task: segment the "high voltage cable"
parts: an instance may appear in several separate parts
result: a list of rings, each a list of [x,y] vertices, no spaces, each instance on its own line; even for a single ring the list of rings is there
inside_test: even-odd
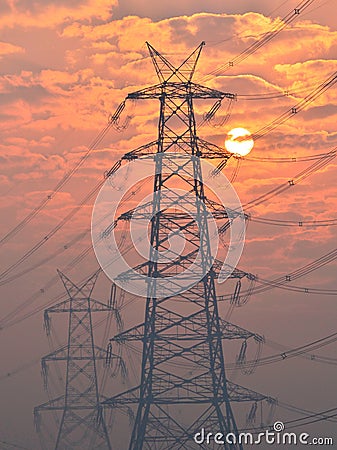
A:
[[[81,166],[89,156],[92,151],[104,137],[111,127],[113,123],[110,121],[107,126],[103,129],[90,145],[86,153],[74,167],[68,172],[64,176],[58,183],[50,194],[16,226],[0,240],[0,246],[13,237],[20,231],[40,212]],[[282,19],[283,25],[280,26],[266,34],[263,38],[249,47],[237,57],[241,61],[251,54],[253,49],[254,52],[282,30],[284,27],[290,23],[311,4],[315,0],[307,0],[301,2],[294,10]],[[241,57],[244,55],[248,55],[243,58]],[[229,63],[229,67],[233,64]]]
[[[324,411],[311,415],[308,416],[301,419],[301,418],[290,421],[284,422],[284,425],[287,425],[287,429],[292,429],[297,428],[319,422],[324,421],[337,417],[337,408],[332,408],[332,409]],[[298,426],[293,424],[300,422]],[[309,418],[315,418],[312,420],[308,421]],[[334,414],[329,414],[327,413],[334,412]],[[292,425],[293,426],[288,426],[288,425]]]
[[[337,407],[335,407],[330,409],[310,414],[304,417],[283,422],[287,429],[297,428],[303,426],[322,421],[333,418],[337,417]],[[271,429],[272,425],[263,426],[251,428],[247,428],[238,430],[240,432],[246,432],[250,431],[254,434],[267,429]],[[308,419],[314,419],[309,421]]]
[[[267,364],[271,364],[300,356],[308,359],[312,361],[326,364],[337,365],[337,359],[311,354],[306,356],[306,354],[314,350],[320,349],[337,341],[337,332],[314,341],[295,348],[287,347],[266,339],[265,344],[271,347],[275,347],[282,348],[281,353],[259,358],[257,362],[252,360],[242,362],[239,366],[241,368],[247,368],[254,363],[258,366],[262,366]],[[8,372],[0,377],[1,380],[11,377],[37,364],[41,360],[38,358],[24,364]],[[130,300],[120,308],[120,310],[124,309],[137,300],[136,296],[133,296],[134,298]],[[227,366],[229,370],[235,370],[239,367],[237,363],[228,363]],[[104,318],[95,325],[95,328],[99,327],[105,322]],[[64,345],[60,344],[58,348],[62,348]],[[134,346],[129,346],[131,347],[135,350]]]
[[[21,445],[15,444],[7,441],[1,440],[0,439],[0,444],[6,445],[8,447],[25,450],[31,450],[29,449],[28,448]]]
[[[264,136],[272,130],[284,122],[294,114],[301,111],[305,106],[313,101],[324,92],[337,82],[337,72],[319,85],[319,87],[292,108],[284,113],[276,119],[266,126],[262,128],[257,132],[252,135],[255,139],[255,140]],[[66,217],[32,248],[22,256],[19,260],[8,267],[5,271],[0,274],[0,280],[5,277],[40,248],[51,237],[69,221],[76,213],[94,194],[103,184],[105,182],[100,182],[94,190],[84,199],[82,201],[79,206],[76,206]],[[115,116],[119,118],[120,113],[124,107],[121,107],[122,103],[119,107],[110,121],[104,132],[106,133],[112,124]],[[42,203],[32,211],[37,211],[32,218],[43,208]],[[62,186],[69,178],[71,176],[63,178],[64,182],[61,179]],[[73,174],[79,166],[80,162],[73,169]],[[86,152],[88,156],[94,147],[93,147]],[[101,137],[94,140],[100,142]],[[17,229],[19,232],[19,228],[16,227],[13,231]],[[325,163],[321,165],[324,167]],[[330,154],[332,156],[331,151]]]
[[[303,0],[293,9],[284,17],[282,18],[280,22],[273,27],[270,31],[265,33],[262,38],[255,42],[249,46],[243,51],[231,60],[212,71],[200,79],[200,81],[204,81],[214,76],[219,75],[233,67],[237,65],[270,41],[280,33],[284,29],[294,21],[303,12],[312,4],[313,4],[315,0]]]
[[[318,170],[326,165],[331,160],[324,157],[322,161],[318,161],[305,170],[299,173],[295,178],[280,186],[264,194],[253,201],[248,202],[245,206],[246,210],[256,205],[260,204],[269,199],[281,193],[285,190],[298,183],[317,171]],[[58,281],[58,277],[54,276],[42,289],[38,291],[30,297],[24,303],[31,303],[39,297],[44,291],[48,289]],[[82,260],[85,255],[91,250],[91,245],[85,252],[85,253],[75,258],[75,261],[67,265],[67,268],[75,266],[78,262]],[[270,287],[263,287],[261,288],[254,288],[252,292],[261,292],[266,289],[270,289]],[[330,152],[332,156],[331,157],[332,160],[336,155],[336,151],[335,149]],[[280,280],[275,280],[276,282],[280,281]],[[281,277],[281,281],[284,278]],[[269,282],[273,284],[273,281]],[[280,287],[275,285],[274,287]],[[304,289],[302,287],[302,292]],[[2,325],[3,327],[6,325]]]
[[[72,209],[65,218],[60,221],[50,232],[39,241],[17,261],[0,274],[0,280],[4,278],[33,254],[43,245],[58,231],[63,227],[100,188],[104,184],[104,180],[101,180],[95,187],[81,202],[81,203]],[[310,171],[307,169],[303,171],[292,180],[292,184],[280,186],[259,197],[260,203],[253,202],[255,206],[268,199],[269,197],[274,195],[274,192],[281,193],[282,191],[287,189],[296,182],[297,183],[301,181],[311,174],[311,171],[316,171],[328,164],[336,155],[337,147],[328,153],[327,153],[311,166]],[[330,87],[330,83],[325,82],[320,86],[325,85],[324,91]],[[252,202],[248,202],[245,206],[246,209],[250,208]],[[335,83],[337,80],[337,74],[333,78]],[[270,129],[276,128],[277,124],[274,124]],[[265,131],[260,137],[261,137],[269,132]],[[319,94],[315,95],[315,99]],[[286,118],[289,118],[288,114]],[[115,164],[121,163],[119,162]]]
[[[307,227],[311,228],[320,227],[333,226],[337,225],[337,219],[307,220],[309,221],[303,220],[291,220],[273,219],[264,217],[254,216],[249,216],[248,219],[251,222],[259,223],[269,225],[286,227],[307,228]]]
[[[24,306],[32,304],[39,296],[49,289],[59,281],[59,276],[55,275],[39,290],[33,294],[22,304],[5,316],[1,321],[1,329],[8,328],[8,321],[16,315]],[[73,269],[77,264],[81,262],[90,251],[92,251],[92,245],[90,245],[82,252],[70,261],[64,269],[66,271]],[[44,305],[31,313],[27,313],[23,318],[19,318],[19,321],[12,322],[12,324],[21,322],[23,320],[36,314],[36,313],[44,310],[46,305]],[[56,297],[54,297],[52,301],[47,304],[49,305],[54,304],[56,300],[60,300],[65,297],[62,293]],[[133,245],[131,243],[121,254],[126,255],[129,251],[133,249]],[[93,272],[91,276],[98,272],[100,272],[103,270],[100,266],[96,271]],[[115,259],[110,262],[118,260],[119,256],[120,255],[116,255]],[[83,278],[82,282],[85,280]]]
[[[301,357],[313,361],[333,365],[337,365],[337,359],[331,358],[324,359],[320,360],[320,355],[306,355],[310,352],[321,348],[324,346],[337,342],[337,333],[333,333],[333,334],[312,342],[295,348],[291,348],[283,347],[282,353],[272,355],[260,358],[258,360],[256,364],[257,366],[261,366],[283,361],[296,357]],[[246,361],[242,363],[238,367],[249,368],[250,365],[254,363],[254,361]],[[271,341],[266,340],[266,344],[274,348],[276,344]],[[239,365],[230,364],[227,366],[231,369],[235,369]],[[277,346],[281,346],[278,343]]]
[[[81,208],[83,206],[97,193],[104,183],[104,179],[95,185],[96,186],[83,198],[81,202],[68,213],[56,226],[41,239],[19,259],[0,274],[0,281],[4,278],[36,252],[40,248],[70,220]]]
[[[331,75],[313,91],[292,107],[282,114],[277,118],[267,125],[263,127],[256,132],[252,134],[253,139],[256,140],[264,136],[271,131],[277,127],[282,124],[291,117],[303,110],[307,106],[310,104],[331,87],[337,82],[337,72],[335,72]]]
[[[306,355],[313,350],[317,350],[333,343],[337,342],[337,333],[334,333],[328,336],[295,348],[283,347],[283,352],[259,358],[256,360],[248,360],[241,363],[234,362],[226,364],[227,370],[247,369],[253,365],[257,367],[276,363],[291,359],[295,357],[300,357],[315,362],[336,366],[337,362],[337,358],[321,357],[318,355]],[[124,345],[128,345],[133,351],[140,354],[142,352],[133,344],[128,343]],[[268,340],[264,343],[272,347],[276,344],[272,344]],[[185,367],[189,367],[191,365],[182,363],[178,366]],[[277,344],[280,348],[281,345]]]
[[[255,132],[251,135],[254,140],[257,140],[265,136],[276,128],[284,123],[289,119],[300,112],[330,88],[336,84],[337,80],[337,72],[335,72],[327,78],[317,87],[304,98],[292,107],[287,110],[278,117],[272,121]],[[217,168],[218,172],[223,166],[225,161],[222,161],[218,164]],[[325,157],[329,158],[332,154],[331,152]],[[337,147],[334,151],[336,152]]]
[[[308,169],[301,172],[294,180],[290,180],[287,184],[274,189],[261,196],[253,202],[247,203],[246,207],[247,209],[255,205],[257,205],[270,198],[282,192],[291,186],[301,181],[330,162],[330,160],[334,158],[337,150],[335,149],[325,155]],[[41,240],[20,259],[1,274],[2,278],[7,275],[37,250],[67,222],[86,202],[82,200],[80,206],[76,206],[67,216],[66,220],[63,219],[50,233]],[[324,87],[324,91],[330,87],[330,83],[325,82],[320,85]],[[89,199],[95,193],[91,192],[85,199]],[[320,94],[315,92],[315,99]],[[118,110],[114,113],[117,114]],[[121,163],[119,162],[115,164]]]
[[[333,295],[337,295],[337,290],[320,289],[291,286],[287,285],[291,281],[309,274],[315,271],[337,259],[337,249],[334,249],[311,262],[285,275],[281,276],[274,280],[266,280],[256,277],[256,282],[260,282],[263,286],[257,287],[253,287],[250,292],[251,295],[264,292],[274,288],[279,288],[304,293],[310,294]],[[231,295],[223,295],[218,297],[218,301],[231,300]],[[244,295],[249,291],[245,291],[241,293]]]
[[[91,153],[101,141],[105,136],[112,126],[112,123],[109,123],[95,138],[89,146],[86,152],[69,172],[67,172],[50,193],[23,219],[10,231],[0,240],[0,245],[3,245],[23,229],[54,197],[60,190],[64,186],[83,164],[87,160]]]
[[[25,227],[48,203],[72,177],[89,157],[92,152],[98,145],[106,135],[111,128],[114,127],[118,130],[125,128],[119,125],[120,116],[125,107],[125,99],[118,107],[114,114],[109,117],[108,123],[98,134],[90,144],[86,152],[68,173],[67,172],[50,193],[30,213],[0,240],[0,246],[7,242]],[[130,118],[130,116],[126,119]]]
[[[242,99],[248,101],[269,100],[282,98],[287,97],[296,97],[295,93],[298,94],[304,92],[312,91],[314,88],[319,86],[316,82],[309,86],[296,89],[282,89],[282,91],[277,93],[267,92],[258,93],[250,94],[235,94],[235,99],[237,100]],[[232,77],[237,79],[237,75]],[[278,87],[274,89],[281,89]]]
[[[337,225],[337,219],[309,220],[290,220],[274,219],[266,217],[256,217],[249,214],[248,220],[252,222],[276,226],[304,228],[311,227],[333,226]],[[90,229],[76,236],[63,246],[63,248],[57,251],[35,264],[31,265],[26,269],[5,279],[5,280],[0,281],[0,286],[8,283],[34,270],[44,264],[52,260],[63,252],[69,249],[76,243],[83,239],[90,231]],[[337,148],[328,153],[313,155],[309,157],[297,158],[296,161],[304,161],[329,158],[337,153]],[[231,183],[237,174],[239,167],[236,167]],[[246,158],[237,158],[239,163],[241,159],[248,159]],[[250,160],[260,160],[256,158],[250,158]],[[294,161],[294,157],[289,160]],[[42,240],[47,240],[46,237]],[[263,161],[263,158],[259,159]],[[278,160],[276,157],[274,160]],[[288,161],[288,158],[284,159]]]
[[[282,401],[278,400],[277,401],[277,406],[281,407],[282,408],[293,412],[297,412],[301,414],[306,416],[316,414],[318,414],[306,409],[300,408]],[[336,424],[337,420],[333,420],[333,418],[328,418],[323,415],[322,418],[328,422],[332,422]]]
[[[255,199],[248,202],[242,207],[247,210],[255,206],[257,206],[269,199],[279,194],[301,182],[307,178],[314,173],[325,167],[327,165],[336,157],[337,147],[334,148],[334,149],[322,158],[314,162],[313,164],[297,174],[295,177],[263,194]]]
[[[243,157],[235,156],[233,157],[243,160],[255,162],[268,162],[277,163],[302,162],[306,162],[319,159],[326,157],[330,157],[333,152],[337,154],[337,146],[335,150],[331,150],[333,151],[323,153],[315,154],[304,156],[280,157],[265,157],[245,156]]]

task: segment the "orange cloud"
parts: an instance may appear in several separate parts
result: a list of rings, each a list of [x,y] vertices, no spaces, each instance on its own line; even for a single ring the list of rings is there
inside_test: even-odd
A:
[[[47,0],[32,2],[28,0],[16,0],[8,2],[7,9],[0,19],[0,28],[8,28],[18,26],[27,28],[31,27],[40,28],[56,27],[63,24],[75,21],[85,21],[106,20],[110,18],[112,13],[112,7],[117,4],[117,0],[71,0],[67,1]]]
[[[24,48],[5,42],[1,42],[0,40],[0,58],[5,56],[6,55],[21,53],[24,53]]]

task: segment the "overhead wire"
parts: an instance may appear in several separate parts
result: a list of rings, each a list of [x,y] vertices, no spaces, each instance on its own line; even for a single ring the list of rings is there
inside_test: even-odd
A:
[[[6,440],[6,441],[1,439],[0,442],[0,444],[5,445],[8,447],[13,448],[25,450],[31,450],[26,447],[18,444],[15,444]]]
[[[308,228],[324,227],[337,225],[337,218],[332,219],[312,220],[294,220],[272,219],[272,218],[249,215],[248,218],[249,221],[252,222],[268,225],[285,227]]]
[[[337,82],[337,72],[336,72],[321,84],[310,94],[289,110],[270,123],[253,134],[255,140],[262,137],[278,126],[286,121],[290,117],[303,109],[307,105],[316,99],[320,95],[332,86]],[[104,181],[100,181],[96,186],[81,202],[78,206],[74,207],[72,211],[63,219],[45,236],[41,239],[18,260],[12,264],[0,274],[0,280],[4,278],[24,262],[40,248],[75,215],[100,188],[103,185]],[[125,102],[124,100],[110,120],[106,130],[119,119],[120,112],[124,109]],[[77,165],[72,170],[77,171]],[[87,153],[89,155],[91,150],[89,149]],[[67,180],[69,178],[63,178]],[[60,183],[62,184],[62,179]]]
[[[262,286],[255,287],[251,290],[250,295],[253,295],[265,292],[271,289],[277,288],[308,294],[333,295],[337,295],[337,290],[321,289],[288,285],[288,283],[294,280],[307,275],[321,268],[337,259],[337,249],[333,249],[333,250],[295,270],[279,277],[273,280],[267,280],[256,277],[256,283],[260,283]],[[218,296],[218,301],[230,301],[232,297],[227,294]],[[244,291],[241,295],[245,295],[248,291]]]
[[[334,219],[333,218],[333,220],[334,220]],[[22,446],[22,448],[23,448],[23,447]]]
[[[3,237],[0,241],[0,246],[13,237],[27,225],[46,205],[56,194],[80,167],[89,156],[92,151],[104,137],[113,124],[117,123],[110,119],[108,124],[99,134],[90,145],[85,155],[81,157],[80,161],[68,172],[64,176],[58,183],[49,195],[16,226]],[[272,29],[269,33],[265,34],[263,38],[250,46],[238,56],[241,62],[243,54],[249,56],[252,50],[255,51],[271,39],[274,35],[279,33],[286,26],[290,23],[311,4],[315,0],[306,0],[299,3],[292,13],[287,14],[282,20],[283,24],[281,27],[277,27],[277,29]],[[124,108],[123,104],[120,104],[115,114],[120,111],[118,110]],[[116,119],[113,115],[111,118]]]
[[[17,267],[16,264],[15,267]],[[327,155],[328,155],[328,154],[327,153]],[[27,257],[28,257],[28,256],[27,255]]]
[[[287,430],[300,427],[314,423],[318,422],[323,421],[337,417],[337,407],[335,407],[330,409],[318,412],[314,412],[305,416],[305,417],[295,419],[282,422]],[[250,431],[254,434],[258,433],[271,428],[274,426],[272,424],[268,424],[257,427],[254,427],[242,429],[239,429],[238,432],[246,432]],[[283,407],[282,404],[279,406]]]
[[[30,257],[52,237],[71,219],[72,219],[81,208],[82,206],[86,205],[89,200],[98,192],[104,183],[104,179],[95,185],[95,186],[81,201],[81,202],[77,205],[54,227],[42,238],[21,257],[14,263],[12,264],[0,274],[0,280],[4,279],[8,275],[14,270],[18,267]]]
[[[261,38],[256,41],[236,56],[226,63],[221,65],[217,68],[213,70],[203,77],[202,77],[200,81],[204,81],[215,76],[222,74],[231,68],[237,65],[254,53],[270,41],[302,14],[315,0],[303,0],[294,8],[273,26],[271,30],[263,34]]]
[[[279,186],[251,201],[246,203],[243,208],[246,210],[260,204],[276,195],[278,195],[296,184],[302,181],[314,173],[327,165],[336,155],[336,148],[330,152],[331,156],[330,158],[324,157],[313,164],[298,174],[291,180]],[[52,286],[58,281],[58,277],[54,276],[42,289],[42,293],[40,289],[35,294],[25,301],[25,304],[31,304],[35,300],[43,293]],[[73,267],[79,262],[90,252],[92,247],[91,248],[91,244],[85,251],[74,259],[67,265],[66,269],[69,269]],[[10,324],[2,322],[2,328],[5,328]],[[259,292],[261,288],[254,288],[253,292]],[[31,317],[30,313],[28,316]]]
[[[304,98],[292,107],[287,110],[275,119],[252,134],[251,137],[255,141],[265,136],[279,126],[285,123],[289,119],[303,110],[307,106],[315,100],[321,95],[337,83],[337,72],[335,72],[327,78],[322,82],[312,91]],[[220,171],[224,164],[224,160],[222,160],[215,169],[215,173]],[[331,152],[329,152],[326,157],[328,158],[331,156]],[[336,152],[336,148],[334,151]]]
[[[248,202],[243,205],[243,209],[246,211],[252,207],[257,206],[275,196],[289,189],[308,178],[311,175],[317,172],[327,166],[336,156],[337,146],[325,156],[316,161],[311,165],[300,172],[291,179],[284,183],[268,191],[256,198]]]
[[[232,362],[226,363],[226,368],[230,371],[236,371],[238,367],[241,368],[248,368],[253,364],[258,367],[276,363],[286,361],[295,357],[300,357],[313,362],[336,366],[337,362],[337,358],[321,357],[319,355],[308,353],[322,348],[337,342],[337,333],[334,333],[325,337],[303,345],[298,347],[293,348],[280,345],[280,344],[275,345],[274,341],[265,340],[265,344],[271,347],[276,347],[274,346],[282,347],[282,352],[262,357],[257,360],[248,360],[239,364],[236,361]],[[129,342],[124,342],[123,345],[129,346],[134,351],[139,354],[141,354],[141,350],[136,347],[135,345]],[[187,363],[179,362],[181,363],[174,363],[174,365],[188,368],[192,367]]]
[[[265,92],[249,94],[235,94],[235,100],[255,101],[266,100],[270,100],[284,98],[298,98],[298,94],[307,92],[309,93],[313,91],[314,89],[319,87],[321,83],[316,81],[317,82],[309,84],[308,86],[295,89],[290,89],[275,87],[276,92]]]
[[[24,302],[5,316],[0,320],[0,329],[3,329],[7,327],[8,321],[14,317],[27,306],[29,306],[35,302],[38,298],[59,281],[59,275],[54,275],[45,285],[33,294]],[[92,242],[88,247],[83,250],[80,254],[76,256],[68,263],[64,269],[64,271],[72,270],[75,266],[81,262],[88,254],[92,252]],[[123,255],[126,255],[133,247],[131,243],[125,250],[124,248],[125,240],[122,233],[120,242],[118,244],[118,248],[122,251],[123,249]],[[125,196],[121,204],[126,201],[130,199],[130,196],[133,196],[142,185],[145,184],[146,180],[143,180],[138,187],[138,188],[128,195]],[[81,238],[88,234],[92,231],[90,227],[88,230],[81,234]],[[59,300],[63,298],[63,294],[62,294],[55,298],[51,302]],[[96,244],[102,239],[101,235],[94,244]],[[112,261],[118,261],[118,256],[117,254]],[[53,258],[60,253],[57,252],[52,255]],[[35,265],[35,267],[40,265],[41,261]],[[38,310],[40,311],[43,310],[44,306]],[[59,251],[59,252],[63,252],[64,248]],[[100,267],[98,270],[99,271],[103,270]],[[23,273],[28,273],[28,268],[25,272]],[[102,221],[106,218],[102,217]]]
[[[309,105],[321,95],[334,85],[337,81],[337,72],[334,72],[322,82],[322,83],[306,96],[292,107],[268,124],[264,126],[251,135],[254,140],[259,139],[286,121],[291,117],[297,114],[302,111],[305,107]]]
[[[67,223],[81,208],[84,205],[97,193],[104,183],[104,180],[101,180],[88,195],[83,198],[79,205],[75,206],[58,224],[19,259],[0,274],[0,280],[4,278],[8,275],[30,257]],[[323,168],[327,164],[336,156],[337,147],[323,156],[318,161],[319,168]],[[277,119],[267,126],[265,131],[261,132],[258,132],[260,137],[266,134],[269,130],[273,129],[281,123]],[[285,186],[276,188],[268,193],[271,195],[276,191],[281,192],[290,187],[287,185]],[[303,175],[299,174],[296,181],[296,182],[307,177],[303,170]],[[329,82],[325,82],[320,86],[324,86],[324,92],[330,86],[331,86]],[[334,77],[330,78],[334,80],[334,84],[337,80],[337,72]],[[260,197],[266,200],[268,194],[264,194]],[[319,94],[315,93],[314,97],[316,98]],[[291,116],[287,115],[283,117],[289,118]],[[260,204],[255,201],[255,205]],[[246,208],[250,207],[247,203]],[[322,92],[320,89],[316,92]],[[306,101],[302,104],[307,104]],[[316,167],[315,164],[311,167]]]
[[[304,156],[271,157],[267,157],[263,156],[262,157],[254,156],[247,156],[241,157],[237,156],[238,159],[245,161],[260,162],[283,163],[287,163],[291,162],[295,163],[300,162],[306,162],[314,160],[321,159],[325,157],[329,158],[333,152],[336,153],[337,146],[335,149],[329,152],[313,154]]]
[[[45,207],[71,178],[79,169],[89,157],[92,152],[102,140],[113,125],[112,123],[108,123],[99,133],[94,139],[88,148],[86,152],[80,159],[72,168],[71,170],[67,172],[44,199],[31,211],[12,229],[3,236],[0,240],[0,246],[6,243],[24,228],[39,212],[45,208]]]

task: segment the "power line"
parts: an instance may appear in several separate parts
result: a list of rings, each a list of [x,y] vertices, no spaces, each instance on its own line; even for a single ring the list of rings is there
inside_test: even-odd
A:
[[[262,203],[292,187],[305,179],[329,163],[336,155],[336,149],[332,149],[330,158],[325,157],[325,156],[298,174],[291,180],[277,187],[255,199],[249,202],[244,206],[246,210]],[[31,304],[35,300],[43,293],[56,283],[58,278],[54,276],[48,283],[25,301],[24,304]],[[72,268],[85,257],[85,255],[89,253],[92,247],[90,245],[82,254],[75,258],[71,263],[67,265],[65,270],[68,270]],[[255,288],[252,292],[262,292],[266,289],[271,289],[264,287],[260,288]],[[42,309],[29,314],[25,317],[30,317],[40,311]],[[8,322],[6,326],[2,320],[2,328],[8,327]],[[276,283],[274,287],[279,287],[277,284],[279,280],[276,280]],[[334,260],[334,256],[329,261]],[[20,321],[26,319],[22,318]],[[15,323],[19,323],[16,320]]]
[[[118,128],[119,124],[120,115],[123,110],[125,105],[125,100],[119,106],[114,114],[110,117],[107,125],[101,130],[88,147],[87,151],[73,167],[71,170],[64,174],[62,178],[44,199],[13,228],[0,240],[0,247],[14,237],[18,233],[26,227],[34,217],[38,215],[56,195],[68,182],[72,177],[80,168],[107,134],[112,127]]]
[[[254,53],[270,41],[280,33],[284,29],[300,16],[315,0],[303,0],[293,9],[285,16],[279,21],[274,26],[270,31],[263,34],[261,38],[256,41],[232,59],[226,63],[213,70],[206,75],[199,80],[201,81],[205,81],[214,76],[222,74],[231,68],[237,65]]]

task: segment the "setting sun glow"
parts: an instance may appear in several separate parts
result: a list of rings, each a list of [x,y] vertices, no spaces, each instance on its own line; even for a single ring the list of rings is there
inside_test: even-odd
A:
[[[234,128],[227,134],[225,142],[225,147],[229,152],[239,156],[244,156],[248,155],[254,146],[254,142],[250,132],[243,128]]]

